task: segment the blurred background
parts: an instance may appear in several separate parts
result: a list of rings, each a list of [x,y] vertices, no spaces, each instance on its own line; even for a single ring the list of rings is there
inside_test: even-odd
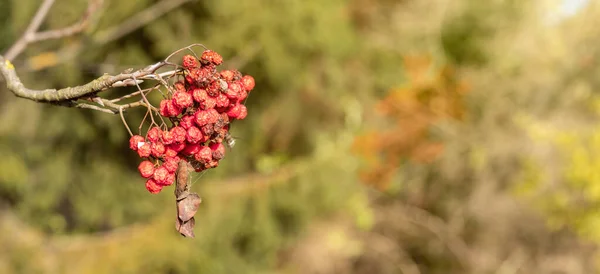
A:
[[[202,43],[223,55],[226,68],[236,68],[255,77],[257,85],[248,100],[249,118],[233,123],[232,132],[238,142],[217,168],[194,177],[193,189],[204,198],[196,218],[196,239],[182,238],[175,230],[175,205],[170,187],[156,196],[148,193],[136,169],[140,158],[128,148],[128,134],[118,116],[87,110],[65,108],[18,99],[0,84],[0,273],[503,273],[597,273],[600,268],[600,111],[600,2],[593,0],[309,0],[297,1],[251,0],[241,1],[141,0],[137,1],[91,0],[100,4],[84,33],[64,39],[32,44],[13,62],[25,85],[35,89],[80,85],[104,73],[117,74],[126,69],[144,67],[191,43]],[[42,0],[0,0],[0,52],[4,52],[20,37]],[[89,4],[84,0],[55,2],[41,30],[65,27],[79,20]],[[126,114],[130,126],[136,129],[144,114],[143,108]],[[119,89],[105,94],[116,95],[132,90]]]

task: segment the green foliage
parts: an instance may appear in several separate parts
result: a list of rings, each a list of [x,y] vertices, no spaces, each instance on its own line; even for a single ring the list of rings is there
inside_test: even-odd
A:
[[[136,170],[138,157],[127,148],[127,133],[118,116],[39,104],[16,98],[1,88],[0,97],[0,247],[0,273],[249,273],[284,272],[288,264],[299,266],[295,273],[322,273],[317,258],[324,257],[335,273],[402,273],[413,264],[423,273],[499,273],[519,264],[521,273],[567,272],[564,265],[581,265],[581,273],[587,273],[590,254],[570,232],[558,234],[543,227],[540,216],[556,227],[571,227],[589,239],[600,240],[594,211],[600,198],[597,151],[600,147],[600,129],[586,127],[598,119],[587,108],[596,87],[595,70],[579,64],[596,53],[588,47],[598,41],[565,35],[559,29],[542,27],[530,10],[544,1],[459,1],[377,0],[289,1],[249,0],[193,1],[114,41],[103,42],[106,32],[157,1],[127,1],[106,0],[84,35],[32,45],[14,63],[27,86],[34,88],[64,87],[83,83],[103,73],[116,74],[130,67],[138,68],[164,58],[174,50],[198,42],[224,55],[226,66],[254,76],[257,84],[248,100],[249,118],[231,126],[237,143],[218,168],[195,177],[193,187],[204,198],[196,218],[196,240],[184,239],[175,233],[173,194],[167,190],[158,195],[148,195]],[[394,167],[392,190],[386,193],[367,190],[358,183],[357,163],[348,150],[357,133],[383,122],[373,118],[374,104],[392,89],[407,85],[411,71],[401,60],[416,53],[432,56],[432,67],[452,63],[458,79],[465,79],[471,92],[465,98],[464,119],[437,119],[422,130],[444,145],[443,155],[429,163],[408,163]],[[0,1],[0,48],[4,50],[26,27],[40,2],[28,0]],[[42,29],[62,28],[78,20],[88,1],[57,1]],[[134,110],[126,114],[130,127],[136,132],[145,110]],[[524,150],[552,146],[552,156],[536,150],[533,157],[523,157]],[[513,194],[542,208],[539,215],[517,201]],[[436,105],[416,95],[414,101],[427,102],[426,112],[440,110]],[[47,69],[36,70],[35,59],[51,64]],[[129,90],[107,91],[106,96],[117,96]],[[330,241],[345,251],[327,249]],[[582,54],[570,58],[569,49]],[[564,124],[582,126],[565,130]],[[440,88],[435,81],[430,89]]]

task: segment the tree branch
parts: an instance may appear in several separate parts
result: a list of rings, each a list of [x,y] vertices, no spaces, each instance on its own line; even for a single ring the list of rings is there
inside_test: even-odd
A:
[[[83,31],[87,27],[89,20],[92,15],[102,4],[103,0],[88,0],[88,7],[86,11],[80,20],[70,26],[64,28],[39,32],[35,33],[28,42],[30,43],[47,40],[55,39],[59,39],[65,37],[72,36]]]
[[[26,88],[23,84],[18,76],[12,63],[0,55],[0,73],[4,77],[8,89],[15,95],[19,97],[39,102],[59,102],[68,101],[96,94],[96,93],[112,87],[132,86],[138,84],[139,80],[153,73],[165,64],[164,62],[159,62],[140,70],[130,73],[124,73],[113,76],[106,74],[84,85],[59,89],[55,89],[35,90]]]
[[[54,3],[54,0],[45,0],[39,8],[26,30],[16,43],[7,51],[5,55],[7,59],[12,60],[22,52],[28,44],[30,39],[34,36],[35,32],[39,29],[39,27],[46,17],[50,9]]]

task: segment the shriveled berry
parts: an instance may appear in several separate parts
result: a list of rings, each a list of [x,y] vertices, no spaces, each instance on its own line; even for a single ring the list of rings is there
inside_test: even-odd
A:
[[[238,102],[242,102],[243,101],[247,98],[248,94],[248,92],[247,91],[242,89],[239,93],[237,98]]]
[[[130,138],[129,142],[129,146],[131,150],[137,151],[140,146],[143,145],[143,144],[145,140],[142,136],[138,135],[134,135]]]
[[[195,115],[195,123],[200,127],[210,123],[211,119],[211,115],[208,110],[199,110],[201,111],[197,111]]]
[[[173,156],[175,157],[165,157],[165,159],[163,163],[163,166],[170,172],[168,173],[173,173],[177,170],[179,161],[182,160],[177,156]]]
[[[221,75],[222,79],[228,82],[234,81],[233,80],[235,73],[231,70],[224,70],[220,72],[220,77]]]
[[[223,158],[225,154],[225,146],[221,143],[215,143],[210,145],[210,149],[212,150],[212,155],[213,159],[218,160],[216,161],[223,159]]]
[[[214,132],[214,124],[207,124],[201,127],[200,128],[204,136],[211,136]]]
[[[145,158],[150,156],[151,152],[151,144],[148,142],[146,142],[138,148],[138,154],[141,158]]]
[[[203,89],[197,88],[193,90],[192,93],[193,100],[199,103],[202,103],[208,96],[207,91]]]
[[[169,173],[169,172],[164,166],[160,166],[154,170],[153,179],[159,184],[163,184],[166,180]]]
[[[166,149],[163,143],[161,142],[156,142],[151,144],[151,155],[158,158],[163,156],[166,150]]]
[[[227,111],[227,115],[228,115],[230,119],[238,119],[239,116],[242,110],[242,104],[237,104],[233,106]]]
[[[223,58],[217,53],[211,50],[205,50],[202,54],[201,59],[202,63],[206,64],[207,63],[211,63],[215,65],[219,65],[223,62]]]
[[[190,143],[197,143],[203,141],[204,137],[202,133],[198,127],[193,126],[187,129],[186,140]]]
[[[154,172],[154,164],[151,162],[146,160],[146,161],[141,162],[138,167],[138,170],[142,177],[147,178],[149,178],[153,176]]]
[[[168,146],[165,151],[164,155],[166,158],[175,157],[178,153],[178,151],[174,150],[172,147]]]
[[[181,114],[182,110],[182,109],[174,104],[173,100],[168,100],[166,106],[168,114],[168,117],[175,117]]]
[[[219,81],[214,81],[210,83],[206,89],[208,95],[212,97],[214,97],[218,96],[218,94],[222,92],[222,86]]]
[[[195,56],[189,55],[185,55],[184,57],[183,55],[182,65],[184,68],[189,70],[192,69],[199,67],[199,63]]]
[[[236,81],[229,84],[229,86],[225,93],[226,96],[230,99],[238,99],[243,88],[242,87],[240,83]]]
[[[183,82],[179,81],[174,84],[175,91],[178,92],[186,92],[185,84]]]
[[[173,98],[172,98],[174,106],[182,109],[187,108],[193,105],[193,100],[192,95],[184,91],[182,92],[176,92],[173,94]]]
[[[247,117],[248,112],[247,111],[247,107],[245,105],[241,104],[240,105],[240,111],[237,118],[235,119],[242,120]]]
[[[162,190],[163,186],[159,184],[153,179],[148,179],[145,184],[145,186],[148,191],[153,194],[157,194],[158,193]]]
[[[169,175],[168,173],[167,179],[163,182],[163,186],[168,186],[172,185],[175,181],[175,175],[174,173],[170,173]]]
[[[175,142],[175,137],[172,131],[163,131],[162,135],[162,139],[164,144],[167,145],[171,144]]]
[[[205,110],[207,109],[211,109],[215,107],[216,105],[216,99],[213,97],[208,96],[204,101],[199,104],[200,108]]]
[[[161,139],[162,135],[162,130],[158,127],[153,127],[151,128],[150,128],[147,134],[147,137],[148,141],[153,142],[157,142]]]
[[[209,147],[205,146],[202,146],[198,152],[194,155],[196,160],[201,163],[207,163],[212,160],[212,151]]]
[[[172,128],[171,131],[173,134],[174,142],[177,143],[181,143],[185,142],[186,138],[187,131],[182,127],[180,126],[176,126]]]
[[[230,102],[229,98],[225,95],[226,94],[221,93],[216,97],[216,107],[224,108],[225,107],[229,106]]]
[[[189,129],[191,127],[195,125],[194,120],[194,116],[192,115],[186,115],[181,118],[179,125],[185,129]]]
[[[205,168],[210,169],[210,168],[214,168],[218,167],[219,163],[219,161],[214,159],[210,161],[205,164]]]
[[[166,100],[161,100],[159,107],[159,111],[160,115],[164,117],[168,117],[170,116],[168,106],[167,106],[170,101],[171,100],[164,99]]]
[[[255,81],[253,77],[249,75],[246,75],[242,77],[241,82],[244,88],[247,92],[250,92],[255,86]]]

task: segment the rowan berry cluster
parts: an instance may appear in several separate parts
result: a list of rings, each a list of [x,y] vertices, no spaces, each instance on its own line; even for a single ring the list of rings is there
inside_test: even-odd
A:
[[[224,70],[217,72],[217,67],[223,62],[223,58],[216,52],[209,50],[205,50],[199,59],[191,55],[184,56],[182,62],[184,79],[177,82],[171,87],[165,99],[160,102],[159,114],[171,121],[171,125],[153,126],[147,132],[146,136],[135,135],[130,138],[130,148],[135,151],[144,160],[139,164],[138,169],[142,177],[147,179],[146,184],[147,190],[152,193],[159,193],[163,187],[173,184],[179,161],[188,161],[197,172],[216,167],[224,156],[225,152],[224,140],[229,133],[229,124],[236,119],[241,120],[247,116],[247,109],[243,102],[255,85],[254,78],[248,75],[244,76],[236,70]]]

